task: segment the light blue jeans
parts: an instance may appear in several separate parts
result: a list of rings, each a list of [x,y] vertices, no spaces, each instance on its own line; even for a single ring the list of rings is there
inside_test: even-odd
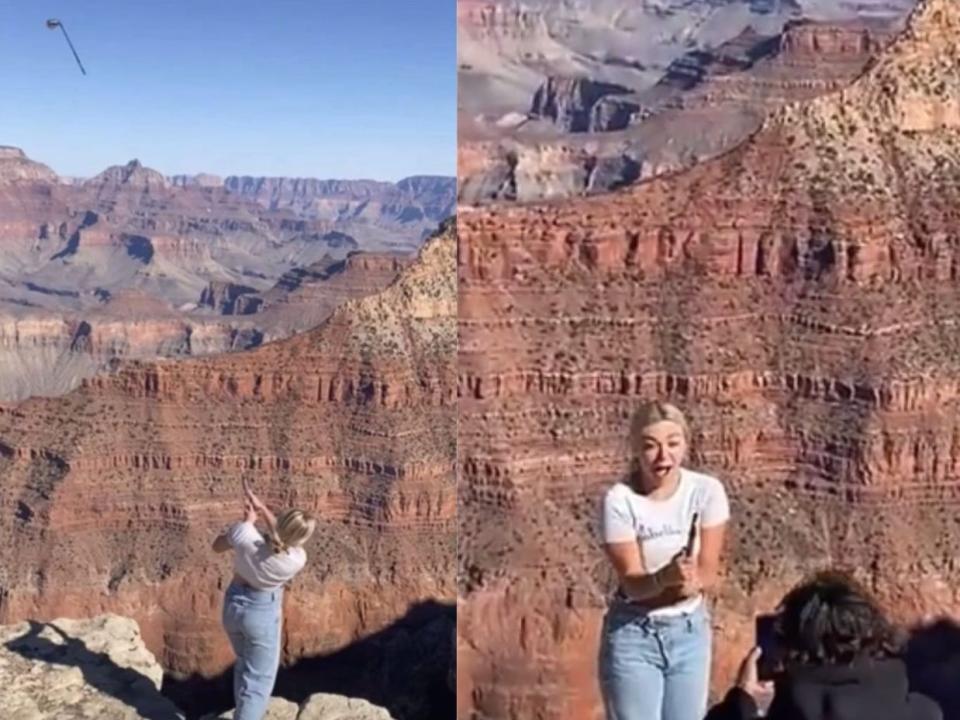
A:
[[[235,706],[234,720],[261,720],[265,714],[273,689],[279,665],[281,644],[282,588],[271,590],[257,590],[232,584],[227,589],[224,602],[222,620],[237,658],[234,666],[233,683]]]
[[[671,617],[648,617],[642,610],[622,601],[614,601],[604,619],[599,662],[601,688],[607,720],[702,720],[706,713],[708,696],[712,637],[709,615],[704,602],[692,613]]]

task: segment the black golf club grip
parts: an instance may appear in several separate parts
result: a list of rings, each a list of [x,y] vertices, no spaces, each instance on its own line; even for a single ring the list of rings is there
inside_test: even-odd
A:
[[[688,538],[685,550],[686,557],[692,557],[694,550],[694,546],[697,534],[697,528],[699,516],[699,513],[694,513],[689,530]]]

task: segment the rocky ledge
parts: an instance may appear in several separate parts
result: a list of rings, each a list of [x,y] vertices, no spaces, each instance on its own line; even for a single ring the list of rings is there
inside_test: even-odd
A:
[[[393,720],[388,711],[361,699],[351,698],[330,694],[319,693],[311,696],[301,705],[276,697],[272,698],[263,720]],[[232,720],[234,716],[232,710],[222,714],[205,716],[202,720]]]
[[[15,720],[37,720],[75,718],[106,720],[184,720],[185,714],[160,693],[164,671],[143,642],[137,622],[117,615],[105,614],[86,620],[58,619],[48,622],[29,621],[0,627],[0,705],[4,710],[3,717]],[[301,705],[279,698],[272,698],[265,720],[392,720],[389,712],[364,700],[321,693],[312,695]],[[232,710],[219,715],[207,715],[205,720],[233,719]]]
[[[182,720],[185,716],[159,692],[164,671],[143,643],[138,625],[133,621],[116,615],[103,615],[87,620],[59,619],[44,623],[32,621],[0,627],[0,707],[4,708],[4,717],[20,720],[39,720],[47,718],[96,718],[100,720],[132,720],[140,717],[155,720]]]

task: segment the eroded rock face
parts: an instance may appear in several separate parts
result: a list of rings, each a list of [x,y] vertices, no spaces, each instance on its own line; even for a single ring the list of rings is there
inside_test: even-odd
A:
[[[211,308],[221,314],[227,315],[244,314],[251,314],[257,311],[262,302],[259,298],[250,297],[256,293],[256,289],[247,286],[221,282],[211,282],[204,290],[199,299],[200,306]]]
[[[600,718],[595,661],[602,614],[614,577],[596,542],[599,498],[626,469],[629,415],[645,397],[669,398],[688,410],[695,431],[691,464],[721,476],[733,499],[726,582],[715,608],[714,691],[724,690],[753,636],[752,616],[771,609],[786,590],[811,570],[837,564],[855,569],[904,627],[938,615],[960,616],[956,485],[960,470],[960,401],[956,282],[960,266],[960,126],[954,110],[960,97],[960,6],[948,0],[928,0],[919,6],[907,30],[854,85],[836,94],[789,105],[773,114],[749,140],[718,159],[625,192],[590,199],[460,212],[460,575],[458,689],[461,715],[482,718]]]
[[[145,647],[135,622],[115,615],[103,615],[87,620],[58,619],[44,623],[33,621],[0,627],[0,706],[7,718],[96,718],[106,720],[182,720],[183,716],[174,705],[160,694],[162,670],[155,658]]]
[[[852,82],[899,28],[911,1],[879,7],[863,2],[856,7],[777,3],[727,3],[704,18],[707,3],[646,4],[588,3],[526,6],[519,16],[508,3],[460,3],[460,74],[459,199],[463,205],[506,200],[536,201],[611,190],[683,169],[731,149],[755,132],[767,115],[786,104],[834,92]],[[525,88],[534,102],[519,106],[520,88]],[[576,79],[561,74],[575,67]],[[514,122],[510,117],[531,110]],[[616,89],[598,94],[597,88]]]
[[[96,377],[61,399],[33,399],[0,411],[0,535],[6,538],[0,618],[5,621],[118,611],[137,620],[147,645],[171,672],[215,674],[228,667],[233,657],[220,624],[221,600],[230,572],[229,557],[212,554],[209,543],[226,523],[237,520],[241,478],[249,478],[271,507],[299,506],[317,513],[321,524],[307,547],[311,562],[284,597],[284,661],[331,653],[390,625],[420,601],[451,601],[454,595],[456,410],[456,292],[454,228],[449,225],[383,293],[343,304],[320,328],[243,353],[183,361],[127,363],[110,375]]]
[[[639,110],[639,106],[619,97],[630,92],[627,88],[616,84],[599,82],[580,77],[564,78],[551,76],[535,93],[530,114],[547,118],[564,132],[601,132],[624,129],[628,125],[633,115]]]
[[[347,267],[349,289],[311,280],[313,266],[322,261],[344,261],[353,251],[412,256],[453,205],[453,178],[409,178],[398,183],[345,183],[274,178],[262,187],[279,189],[276,201],[208,176],[167,178],[137,161],[111,167],[88,181],[63,181],[45,166],[28,159],[18,148],[0,149],[0,401],[66,392],[84,378],[120,359],[172,357],[249,348],[264,340],[286,337],[322,322],[341,298],[379,292],[394,276],[373,272],[367,282],[359,260]],[[287,274],[305,271],[304,281],[285,299],[282,292]],[[77,348],[69,329],[88,326],[89,343]],[[306,314],[295,309],[307,296],[317,299],[316,309]],[[125,339],[97,344],[98,337],[119,335]],[[46,333],[57,326],[69,330]],[[269,315],[257,314],[272,305]],[[24,336],[11,328],[25,328]]]

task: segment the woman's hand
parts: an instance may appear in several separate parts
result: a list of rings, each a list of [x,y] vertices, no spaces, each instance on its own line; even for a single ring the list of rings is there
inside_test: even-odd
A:
[[[265,522],[272,533],[276,533],[276,519],[272,512],[267,507],[254,493],[247,480],[245,478],[242,482],[244,491],[246,498],[246,502],[252,507],[254,511],[262,516]]]
[[[676,588],[683,597],[691,597],[702,591],[702,584],[698,564],[696,560],[687,556],[684,552],[680,552],[672,559],[670,563],[657,573],[659,583],[665,587]]]
[[[262,512],[265,508],[265,506],[261,500],[255,495],[247,480],[243,479],[243,488],[247,501],[252,507],[254,510]]]
[[[762,650],[758,647],[753,647],[743,661],[738,673],[736,686],[753,699],[763,716],[769,708],[774,698],[774,683],[770,681],[763,681],[759,680],[758,663]]]
[[[256,523],[258,517],[257,512],[253,505],[248,500],[244,502],[244,508],[245,522],[252,523]]]

